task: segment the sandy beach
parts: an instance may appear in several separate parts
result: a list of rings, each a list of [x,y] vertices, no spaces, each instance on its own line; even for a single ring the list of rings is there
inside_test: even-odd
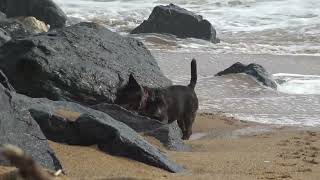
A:
[[[295,0],[179,0],[173,1],[157,0],[34,0],[0,0],[0,180],[27,180],[22,178],[32,176],[31,180],[70,180],[256,180],[320,180],[320,0],[299,1]],[[183,139],[187,139],[196,113],[198,113],[192,128],[192,137],[183,144],[177,129],[183,130]],[[165,122],[180,121],[173,125],[157,123],[154,119],[161,119]],[[137,114],[126,111],[115,105],[119,105]],[[21,170],[7,165],[9,161]],[[168,148],[177,147],[177,152]],[[58,142],[78,145],[66,145]]]
[[[185,172],[177,174],[170,173],[129,159],[119,157],[111,156],[101,152],[94,146],[87,147],[71,146],[50,142],[50,146],[54,149],[62,163],[66,175],[61,179],[241,179],[245,180],[252,179],[312,179],[317,180],[320,176],[320,133],[318,129],[313,129],[273,126],[241,121],[216,114],[198,114],[193,129],[194,133],[190,140],[185,143],[192,147],[192,152],[179,152],[167,151],[164,147],[160,147],[170,158],[185,168]],[[0,173],[4,174],[12,170],[12,168],[0,167]],[[159,147],[160,143],[153,139],[147,138],[150,142]]]

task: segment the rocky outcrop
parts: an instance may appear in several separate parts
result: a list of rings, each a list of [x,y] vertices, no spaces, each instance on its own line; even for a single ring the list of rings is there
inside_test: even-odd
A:
[[[59,28],[64,27],[66,22],[67,18],[64,12],[51,0],[0,0],[0,11],[4,12],[7,16],[8,18],[12,17],[27,16],[32,16],[50,25],[51,28]]]
[[[11,92],[0,84],[0,145],[11,144],[17,146],[22,149],[33,158],[36,162],[45,167],[54,170],[62,169],[61,165],[59,161],[52,150],[49,146],[46,138],[43,134],[37,123],[34,121],[29,112],[23,105],[13,99],[15,93]],[[7,161],[0,155],[0,165],[9,165]]]
[[[217,44],[220,40],[216,38],[216,31],[208,20],[203,19],[203,17],[187,10],[179,7],[173,4],[169,4],[171,5],[163,6],[161,5],[154,8],[149,18],[133,30],[131,32],[132,34],[149,33],[164,33],[171,34],[175,35],[180,38],[195,38],[207,40]]]
[[[90,145],[97,144],[100,149],[105,152],[114,155],[123,156],[142,162],[173,172],[179,172],[183,170],[180,166],[169,160],[167,156],[162,153],[146,141],[135,131],[121,122],[113,119],[113,118],[105,113],[88,108],[75,103],[60,101],[51,101],[47,99],[34,99],[21,95],[17,95],[12,98],[22,104],[30,111],[33,118],[37,121],[47,138],[54,141],[76,145]]]
[[[24,25],[25,29],[29,32],[33,34],[43,33],[44,32],[48,32],[49,29],[47,25],[43,22],[38,20],[34,17],[28,16],[30,17],[20,17],[14,18]]]
[[[113,102],[117,89],[128,81],[130,72],[134,74],[142,85],[146,85],[153,87],[160,87],[172,84],[162,73],[156,61],[151,54],[143,44],[135,39],[121,36],[99,25],[92,23],[81,23],[79,24],[37,35],[10,41],[0,48],[0,67],[6,75],[17,92],[33,97],[46,97],[52,100],[67,100],[89,105],[96,104],[103,102]]]
[[[247,74],[251,76],[257,80],[257,81],[262,83],[265,86],[275,89],[277,89],[277,85],[273,78],[271,74],[268,73],[264,67],[258,64],[252,63],[248,65],[245,65],[239,62],[237,62],[228,68],[216,74],[216,76],[220,76],[228,74],[243,73]]]
[[[182,133],[177,123],[176,122],[169,124],[165,124],[159,121],[146,117],[136,114],[121,107],[117,105],[111,104],[107,104],[102,104],[96,105],[91,108],[104,112],[109,115],[114,119],[123,123],[127,125],[139,133],[142,133],[146,135],[154,137],[164,144],[168,149],[178,151],[188,151],[191,149],[186,145],[184,144],[181,138],[182,137]]]

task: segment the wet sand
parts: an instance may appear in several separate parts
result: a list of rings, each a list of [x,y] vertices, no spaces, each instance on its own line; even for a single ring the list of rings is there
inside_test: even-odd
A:
[[[50,142],[50,146],[54,149],[62,163],[65,170],[66,176],[62,179],[175,179],[238,179],[242,180],[255,179],[319,179],[320,175],[320,131],[317,129],[311,129],[273,126],[241,121],[234,119],[224,117],[218,114],[198,114],[193,129],[194,133],[191,140],[185,142],[192,147],[192,152],[181,152],[165,151],[170,158],[179,164],[185,167],[186,171],[182,173],[175,174],[131,160],[102,153],[95,146],[87,147],[71,146]],[[10,168],[0,167],[0,173],[9,172]],[[159,147],[160,143],[153,139],[149,141]]]

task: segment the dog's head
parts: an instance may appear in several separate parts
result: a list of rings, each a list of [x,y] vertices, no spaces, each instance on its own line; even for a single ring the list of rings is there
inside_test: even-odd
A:
[[[139,114],[158,120],[162,122],[166,122],[168,121],[167,110],[167,104],[163,95],[160,91],[156,90],[152,90],[154,91],[148,92],[148,96],[145,103],[144,107],[139,110]]]
[[[129,110],[136,111],[140,114],[160,121],[167,121],[167,114],[166,116],[167,105],[163,95],[162,95],[160,90],[146,88],[140,85],[136,80],[133,75],[130,75],[128,83],[125,86],[118,90],[116,97],[115,103]]]
[[[115,103],[129,110],[133,110],[135,111],[139,109],[141,105],[141,101],[144,95],[144,91],[143,88],[136,80],[133,76],[134,75],[130,74],[129,80],[127,84],[125,86],[118,90],[116,96]]]

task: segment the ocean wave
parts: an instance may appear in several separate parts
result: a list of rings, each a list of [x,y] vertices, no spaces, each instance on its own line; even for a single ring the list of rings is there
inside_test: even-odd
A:
[[[278,91],[289,94],[320,94],[320,76],[316,75],[309,75],[293,74],[283,73],[279,73],[273,75],[275,79],[278,83]]]
[[[218,45],[213,45],[209,43],[198,40],[191,39],[181,40],[177,38],[172,39],[154,36],[150,38],[150,35],[142,36],[134,36],[140,39],[145,39],[144,41],[151,48],[160,49],[167,48],[171,50],[186,51],[191,50],[210,51],[214,51],[218,53],[238,53],[261,54],[290,54],[299,55],[303,54],[314,55],[320,55],[320,0],[283,0],[279,1],[269,0],[175,0],[174,3],[201,15],[210,21],[216,29],[218,36],[223,42]],[[53,0],[59,4],[69,17],[68,24],[73,24],[82,21],[94,21],[104,25],[110,29],[120,33],[126,35],[148,17],[155,6],[162,4],[164,5],[173,2],[166,0],[67,0]]]
[[[163,50],[179,52],[210,52],[216,54],[226,54],[230,53],[235,54],[263,54],[286,55],[305,55],[320,56],[320,36],[316,38],[309,42],[302,39],[293,40],[293,37],[291,42],[287,41],[283,42],[275,38],[270,40],[265,37],[252,34],[250,38],[250,34],[245,33],[247,35],[240,34],[238,40],[236,35],[229,35],[218,36],[222,38],[221,43],[215,44],[209,42],[204,40],[196,39],[192,38],[184,39],[180,39],[173,36],[154,34],[134,35],[132,36],[144,42],[147,47],[152,50]],[[244,38],[247,36],[248,38]],[[225,39],[222,37],[226,37]],[[256,39],[252,38],[255,37]]]

